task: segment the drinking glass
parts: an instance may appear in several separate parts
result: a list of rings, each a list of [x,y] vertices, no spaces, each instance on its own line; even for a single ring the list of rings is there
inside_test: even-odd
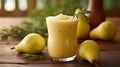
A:
[[[47,44],[48,49],[48,53],[50,57],[51,57],[53,61],[62,61],[60,62],[70,61],[74,60],[76,56],[77,44],[77,39],[76,35],[78,20],[74,18],[72,17],[74,16],[69,16],[68,15],[69,19],[59,19],[54,16],[49,16],[46,18],[46,22],[48,30],[48,44],[47,42],[48,46]]]

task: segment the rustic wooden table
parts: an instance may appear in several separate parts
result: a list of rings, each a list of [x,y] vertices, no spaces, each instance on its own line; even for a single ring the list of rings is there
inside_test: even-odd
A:
[[[4,45],[6,44],[0,42],[0,67],[63,67],[61,66],[68,67],[93,67],[95,66],[85,61],[83,61],[77,54],[77,58],[74,60],[75,61],[62,63],[58,62],[60,63],[56,62],[52,62],[49,58],[47,51],[47,49],[44,49],[43,54],[44,52],[45,58],[37,60],[28,61],[23,59],[16,51],[12,50],[9,49],[17,44],[18,43],[14,43],[12,44],[8,43],[8,45]],[[113,21],[117,26],[117,31],[118,31],[116,36],[113,41],[102,41],[96,40],[96,42],[98,42],[101,48],[101,52],[100,52],[98,64],[99,62],[100,66],[101,67],[120,67],[120,18],[107,18],[107,20]],[[79,43],[83,41],[79,40]]]

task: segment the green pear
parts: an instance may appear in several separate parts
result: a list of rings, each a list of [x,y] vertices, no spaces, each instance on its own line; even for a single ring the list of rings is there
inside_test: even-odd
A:
[[[99,46],[95,41],[91,40],[88,40],[84,41],[84,42],[80,44],[79,49],[79,54],[81,58],[88,61],[93,64],[98,61],[98,57],[100,52],[100,47]]]
[[[26,36],[25,37],[19,44],[15,46],[15,50],[20,53],[26,53],[35,54],[39,53],[44,49],[46,42],[44,38],[39,34],[35,33],[31,33]]]
[[[104,21],[106,22],[103,22],[98,26],[92,30],[91,30],[90,34],[90,38],[95,39],[107,40],[111,40],[115,37],[117,30],[117,29],[114,23],[109,21]]]
[[[89,21],[87,20],[89,20],[87,16],[85,16],[85,13],[79,9],[76,9],[75,14],[78,18],[78,22],[77,31],[77,38],[82,39],[86,39],[89,35],[90,28]]]

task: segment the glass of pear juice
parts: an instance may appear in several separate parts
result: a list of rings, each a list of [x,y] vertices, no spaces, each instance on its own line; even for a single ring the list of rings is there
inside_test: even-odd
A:
[[[63,62],[70,61],[74,60],[76,56],[77,44],[77,39],[76,35],[78,20],[77,18],[73,18],[73,16],[69,16],[61,14],[60,14],[56,16],[50,16],[46,17],[46,22],[48,30],[48,47],[47,45],[48,49],[48,53],[52,60],[55,61]]]

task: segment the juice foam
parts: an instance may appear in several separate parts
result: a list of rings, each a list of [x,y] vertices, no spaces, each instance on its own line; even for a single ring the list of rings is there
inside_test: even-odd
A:
[[[79,20],[75,17],[66,15],[60,14],[56,16],[50,16],[46,18],[46,21],[49,22],[70,22],[77,21]]]

